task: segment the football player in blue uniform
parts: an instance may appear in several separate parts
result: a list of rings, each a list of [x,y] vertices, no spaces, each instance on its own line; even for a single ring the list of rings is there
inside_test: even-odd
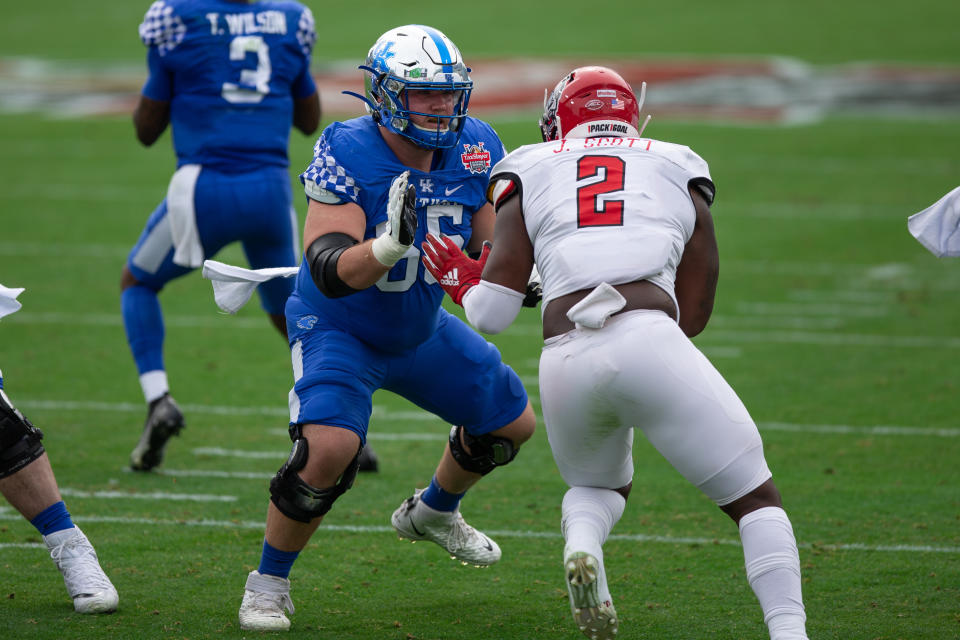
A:
[[[389,389],[454,425],[433,479],[425,490],[418,489],[394,512],[391,522],[402,538],[433,541],[464,563],[483,566],[495,563],[502,555],[495,542],[466,523],[458,510],[461,497],[485,474],[510,462],[535,429],[535,417],[519,377],[503,363],[496,348],[440,306],[444,290],[420,263],[420,246],[427,232],[442,234],[469,251],[479,251],[492,232],[495,215],[485,196],[490,169],[506,152],[492,127],[466,115],[472,83],[455,43],[435,29],[417,24],[389,30],[375,42],[363,66],[368,87],[364,100],[371,115],[329,125],[316,143],[314,161],[301,176],[309,202],[304,234],[305,257],[285,309],[296,385],[290,395],[292,453],[270,484],[271,497],[260,566],[249,574],[239,615],[242,629],[285,630],[290,623],[283,609],[293,612],[288,576],[294,561],[336,499],[351,487],[366,438],[374,390]]]
[[[61,495],[50,461],[42,443],[43,433],[28,420],[12,403],[4,392],[3,375],[0,371],[0,492],[19,513],[35,527],[42,536],[54,562],[62,574],[68,593],[73,600],[75,611],[82,613],[110,613],[117,609],[119,597],[115,588],[100,566],[96,552],[84,533],[74,524]],[[24,288],[7,288],[0,284],[0,318],[21,309],[21,305],[16,299]]]
[[[320,122],[320,102],[310,71],[310,56],[316,36],[311,10],[292,0],[249,3],[241,0],[158,0],[151,5],[138,31],[147,49],[148,77],[133,116],[137,137],[146,146],[152,145],[170,124],[178,163],[164,199],[153,212],[122,270],[121,303],[126,332],[149,411],[141,437],[129,460],[133,470],[147,471],[161,463],[167,440],[184,428],[184,416],[170,395],[163,357],[164,325],[158,294],[168,282],[191,272],[226,245],[239,240],[252,267],[296,266],[299,256],[298,220],[292,202],[287,153],[291,124],[305,134],[314,133]],[[286,337],[283,307],[293,287],[289,280],[278,280],[259,287],[262,306],[278,330]]]

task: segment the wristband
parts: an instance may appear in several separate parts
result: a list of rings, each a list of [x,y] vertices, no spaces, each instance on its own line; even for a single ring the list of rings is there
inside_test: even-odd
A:
[[[411,245],[404,245],[395,239],[388,233],[384,233],[373,240],[371,247],[374,256],[378,262],[387,267],[392,267],[404,256]]]

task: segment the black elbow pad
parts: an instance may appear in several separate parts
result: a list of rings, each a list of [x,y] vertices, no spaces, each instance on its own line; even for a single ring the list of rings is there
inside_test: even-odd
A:
[[[337,263],[341,254],[351,246],[358,244],[357,240],[347,234],[337,232],[325,234],[314,240],[306,250],[305,257],[308,263],[313,282],[324,295],[330,298],[339,298],[359,291],[351,287],[340,278],[337,272]]]

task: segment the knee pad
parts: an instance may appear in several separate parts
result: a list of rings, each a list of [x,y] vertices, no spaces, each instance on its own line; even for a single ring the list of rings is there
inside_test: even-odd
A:
[[[42,432],[37,428],[14,407],[4,393],[0,390],[0,478],[5,478],[17,472],[39,458],[45,451],[41,443],[43,436]]]
[[[449,438],[450,450],[455,460],[464,470],[485,475],[492,471],[496,466],[503,466],[511,462],[517,454],[517,449],[511,440],[489,434],[475,436],[464,430],[462,426],[453,426],[450,432]],[[471,449],[469,453],[464,446],[464,443]],[[461,443],[461,432],[463,436]]]
[[[293,444],[291,454],[270,483],[271,502],[287,517],[300,522],[308,523],[315,518],[325,515],[331,508],[336,499],[351,488],[359,467],[359,450],[338,481],[333,487],[318,489],[304,482],[296,473],[305,467],[309,454],[308,441],[303,437],[299,424],[289,428]]]

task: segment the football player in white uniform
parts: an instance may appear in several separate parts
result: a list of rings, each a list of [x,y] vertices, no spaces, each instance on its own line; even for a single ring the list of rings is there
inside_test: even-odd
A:
[[[632,438],[638,428],[670,463],[738,524],[744,551],[747,578],[760,602],[772,640],[804,640],[806,636],[798,551],[793,531],[766,463],[758,429],[735,392],[689,339],[702,331],[711,315],[718,276],[718,254],[710,208],[715,192],[706,162],[687,147],[642,137],[639,120],[641,101],[618,73],[603,67],[582,67],[563,78],[546,101],[540,124],[544,142],[519,148],[493,167],[490,195],[498,211],[492,252],[473,261],[447,238],[429,235],[423,262],[480,331],[497,334],[516,318],[534,262],[542,278],[544,343],[539,370],[542,409],[552,451],[561,474],[570,487],[562,502],[563,559],[573,618],[588,638],[612,639],[619,626],[604,572],[602,545],[621,516],[633,482]]]
[[[74,523],[62,497],[48,456],[42,443],[43,433],[28,420],[13,404],[4,391],[3,375],[0,371],[0,493],[41,534],[52,559],[60,571],[76,611],[84,614],[111,613],[117,610],[119,600],[117,591],[100,566],[97,554],[87,537]],[[17,311],[22,307],[17,298],[24,288],[8,288],[0,284],[0,318]]]

